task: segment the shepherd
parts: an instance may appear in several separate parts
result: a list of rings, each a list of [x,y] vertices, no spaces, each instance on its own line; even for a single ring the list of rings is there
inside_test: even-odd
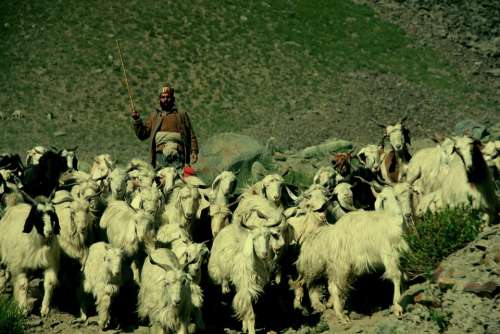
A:
[[[162,88],[159,98],[161,108],[150,114],[144,123],[140,117],[140,114],[134,109],[131,116],[133,120],[133,125],[136,136],[141,140],[150,138],[151,142],[151,164],[155,167],[160,167],[173,166],[179,169],[196,162],[198,158],[198,143],[188,113],[178,110],[175,101],[174,88],[169,84],[165,84]]]
[[[160,108],[150,114],[144,123],[135,107],[133,101],[121,48],[118,40],[116,40],[129,98],[133,127],[136,135],[141,141],[150,138],[150,146],[151,164],[156,168],[171,166],[175,167],[180,170],[195,163],[198,159],[198,143],[188,113],[179,111],[175,102],[174,88],[168,83],[163,85],[159,96]]]

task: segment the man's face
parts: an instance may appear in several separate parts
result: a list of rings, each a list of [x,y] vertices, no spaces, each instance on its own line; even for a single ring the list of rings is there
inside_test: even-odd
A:
[[[164,110],[170,110],[173,105],[174,100],[173,95],[170,91],[165,91],[167,92],[162,92],[160,96],[160,105],[163,111]]]

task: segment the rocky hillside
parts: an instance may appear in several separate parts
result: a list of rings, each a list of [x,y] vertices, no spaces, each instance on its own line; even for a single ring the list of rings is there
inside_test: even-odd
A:
[[[450,37],[468,33],[447,25],[456,22],[468,23],[469,3],[487,3],[461,1],[453,17],[446,16],[454,1],[444,1],[446,11],[420,9],[411,5],[420,1],[352,1],[348,0],[294,1],[283,0],[250,2],[241,0],[195,1],[196,5],[177,1],[133,0],[117,4],[105,0],[88,2],[40,0],[35,2],[1,1],[0,6],[0,123],[0,151],[23,153],[36,145],[54,145],[58,147],[80,147],[80,157],[89,160],[97,154],[106,152],[123,161],[136,157],[147,159],[148,145],[134,137],[129,116],[128,99],[116,43],[120,39],[136,108],[145,116],[158,107],[158,92],[162,82],[169,81],[175,86],[179,108],[189,111],[202,148],[213,135],[230,131],[265,140],[272,135],[283,148],[300,149],[334,137],[361,143],[375,142],[379,137],[379,129],[371,120],[394,122],[406,115],[412,134],[419,137],[430,136],[436,131],[448,132],[459,119],[470,117],[490,126],[500,121],[499,78],[494,76],[496,51],[484,56]],[[497,17],[492,14],[478,31],[482,37]],[[450,39],[440,36],[442,29]]]

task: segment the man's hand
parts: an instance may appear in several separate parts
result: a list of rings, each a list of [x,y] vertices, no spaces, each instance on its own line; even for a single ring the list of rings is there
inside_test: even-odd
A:
[[[140,116],[139,112],[138,112],[134,110],[131,115],[131,116],[133,120],[137,120],[141,117]]]
[[[191,158],[190,160],[192,164],[196,163],[198,159],[198,154],[196,152],[192,152],[191,154]]]

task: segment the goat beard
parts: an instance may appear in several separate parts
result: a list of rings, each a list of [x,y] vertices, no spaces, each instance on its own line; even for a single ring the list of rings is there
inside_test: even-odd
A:
[[[488,168],[483,156],[480,150],[477,146],[474,146],[472,154],[472,166],[467,171],[468,181],[472,183],[480,183],[485,180],[487,176],[486,173],[488,172],[487,168]]]

